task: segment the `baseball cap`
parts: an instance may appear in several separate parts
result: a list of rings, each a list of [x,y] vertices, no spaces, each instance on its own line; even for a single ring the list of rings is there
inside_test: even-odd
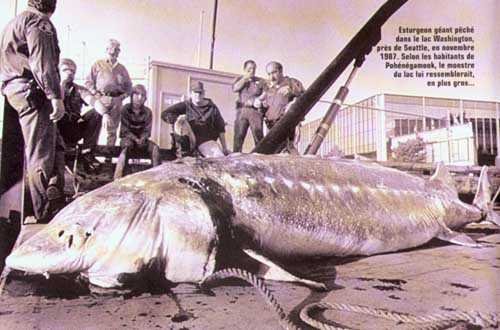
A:
[[[202,82],[200,81],[196,81],[195,83],[191,85],[191,91],[196,92],[203,92],[204,90],[204,86]]]

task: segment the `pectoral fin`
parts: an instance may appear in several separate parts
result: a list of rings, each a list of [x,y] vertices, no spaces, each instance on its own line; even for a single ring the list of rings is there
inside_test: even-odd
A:
[[[444,231],[436,237],[444,241],[463,246],[472,247],[482,247],[484,246],[480,243],[475,242],[472,238],[467,235],[463,233],[456,232],[448,229]]]
[[[298,282],[312,288],[322,290],[326,290],[327,288],[325,284],[301,278],[298,277],[288,272],[281,267],[277,265],[266,257],[253,250],[247,249],[243,249],[244,252],[253,259],[259,262],[267,267],[259,272],[258,276],[264,279],[271,280],[290,282]]]

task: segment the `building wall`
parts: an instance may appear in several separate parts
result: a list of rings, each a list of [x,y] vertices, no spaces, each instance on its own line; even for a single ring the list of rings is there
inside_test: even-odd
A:
[[[232,73],[204,69],[154,61],[150,63],[149,82],[149,103],[153,112],[153,126],[152,139],[158,143],[162,148],[171,148],[170,128],[168,124],[162,121],[160,117],[161,113],[166,107],[179,101],[184,98],[189,97],[189,88],[190,84],[196,81],[202,81],[206,90],[206,97],[212,99],[219,109],[226,123],[226,141],[229,149],[232,149],[234,130],[234,122],[236,113],[235,109],[235,105],[237,94],[232,91],[232,84],[237,75]],[[250,151],[253,147],[253,140],[249,130],[244,144],[243,151]]]
[[[345,155],[361,154],[375,157],[380,160],[385,160],[388,156],[388,142],[390,138],[422,132],[441,129],[459,124],[470,123],[473,131],[473,146],[480,156],[484,155],[486,159],[491,159],[498,154],[500,123],[500,106],[498,102],[476,101],[455,99],[435,98],[389,94],[383,94],[370,97],[353,105],[342,108],[339,112],[318,153],[323,155],[327,155],[337,148]],[[322,120],[315,120],[304,125],[302,129],[302,138],[298,149],[304,151]]]
[[[400,144],[416,138],[421,138],[426,144],[426,162],[438,162],[451,163],[459,165],[473,165],[477,162],[476,155],[476,149],[474,145],[474,137],[472,127],[472,123],[469,123],[453,126],[449,128],[442,128],[395,137],[390,140],[391,146],[393,150]]]

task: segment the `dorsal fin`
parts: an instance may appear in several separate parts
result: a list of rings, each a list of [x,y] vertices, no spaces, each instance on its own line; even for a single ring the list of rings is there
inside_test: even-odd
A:
[[[437,164],[437,168],[435,172],[430,179],[431,182],[436,181],[440,182],[446,185],[455,189],[456,191],[455,182],[448,169],[444,164],[442,161]]]

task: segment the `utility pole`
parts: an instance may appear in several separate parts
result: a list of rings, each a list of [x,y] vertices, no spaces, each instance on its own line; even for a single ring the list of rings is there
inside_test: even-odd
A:
[[[84,41],[82,41],[82,74],[82,79],[85,79],[85,75],[86,53],[86,42]]]
[[[215,38],[216,26],[217,14],[218,4],[218,0],[214,0],[213,20],[212,23],[212,38],[211,47],[210,60],[210,64],[209,68],[212,69],[213,69],[213,60],[214,54]]]
[[[200,17],[199,36],[198,42],[197,57],[197,66],[200,67],[201,65],[201,58],[202,46],[203,34],[204,16],[204,11],[203,9],[200,13]]]
[[[67,43],[68,55],[71,56],[71,52],[70,39],[71,29],[70,25],[67,25]]]

